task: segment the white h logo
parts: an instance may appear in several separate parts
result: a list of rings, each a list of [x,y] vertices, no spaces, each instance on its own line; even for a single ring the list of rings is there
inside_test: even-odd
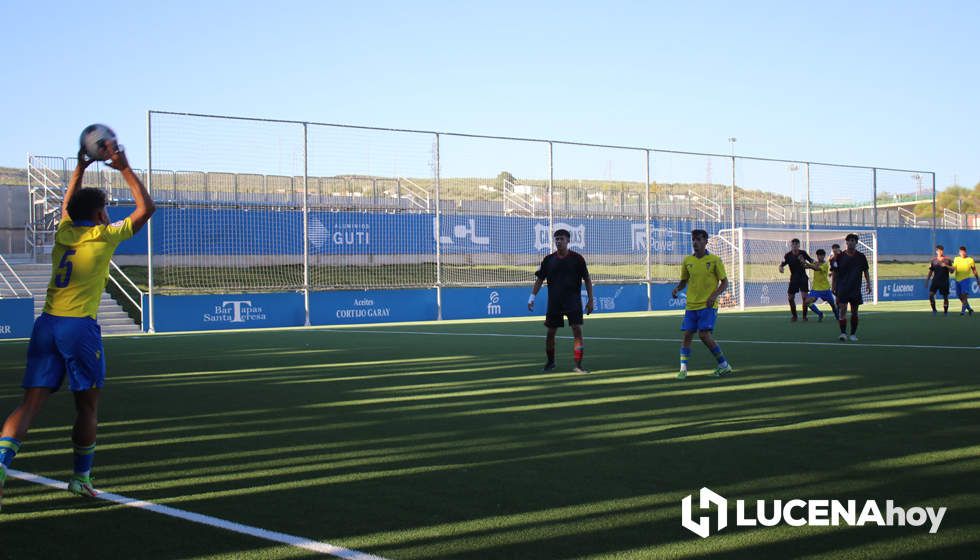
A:
[[[691,494],[682,500],[682,526],[693,532],[702,538],[707,538],[710,534],[710,518],[706,516],[699,517],[699,521],[695,522],[693,518],[692,507],[693,498]],[[699,505],[701,509],[710,509],[712,504],[716,505],[718,509],[718,530],[720,531],[726,527],[728,522],[727,499],[705,487],[700,488]]]

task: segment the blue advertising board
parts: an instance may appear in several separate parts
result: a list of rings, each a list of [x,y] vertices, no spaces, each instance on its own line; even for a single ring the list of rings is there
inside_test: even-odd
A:
[[[0,339],[17,338],[27,338],[31,336],[34,320],[34,298],[0,298]]]
[[[528,298],[530,294],[530,287],[503,286],[505,287],[447,288],[442,290],[442,319],[464,319],[510,317],[544,316],[547,310],[548,286],[543,286],[536,299],[534,311],[528,311]],[[627,284],[607,285],[594,285],[594,313],[647,311],[647,292],[645,284]],[[581,295],[584,305],[587,300],[587,293],[583,288]]]
[[[310,292],[310,321],[312,325],[326,325],[392,322],[427,321],[437,319],[437,295],[435,289],[406,289],[402,290],[357,290]]]
[[[302,293],[264,293],[258,294],[206,295],[154,295],[154,328],[156,332],[168,332],[198,330],[216,330],[302,326],[305,322],[304,298]]]
[[[547,218],[469,214],[443,214],[437,224],[433,213],[404,213],[332,211],[314,210],[309,213],[310,254],[318,255],[435,255],[437,238],[445,255],[478,254],[546,254],[550,249],[550,232]],[[186,208],[161,207],[154,215],[154,253],[158,255],[180,254],[217,255],[302,255],[302,211],[244,207]],[[678,256],[690,253],[691,247],[688,233],[693,226],[705,227],[687,220],[651,220],[649,240],[643,219],[556,218],[552,229],[565,229],[571,232],[570,248],[588,254],[643,255],[650,244],[654,253]],[[932,230],[928,229],[878,227],[879,254],[923,254],[924,262],[932,252]],[[935,231],[936,241],[950,248],[980,245],[980,230],[940,230]],[[120,245],[117,254],[146,254],[146,230]],[[109,210],[111,220],[121,220],[133,210],[132,206],[113,206]],[[715,233],[723,224],[709,224],[709,233]],[[180,231],[180,236],[165,236],[160,233]],[[813,230],[841,228],[814,225]]]

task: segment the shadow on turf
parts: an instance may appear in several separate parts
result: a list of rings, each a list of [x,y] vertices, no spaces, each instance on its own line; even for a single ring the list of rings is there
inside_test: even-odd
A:
[[[897,404],[872,409],[896,413],[895,417],[740,436],[741,431],[861,414],[860,404],[927,395],[949,396],[948,402],[970,403],[970,382],[921,388],[921,378],[909,375],[883,377],[851,366],[821,366],[818,374],[800,375],[797,365],[777,362],[744,367],[734,379],[691,378],[685,383],[674,381],[666,368],[626,368],[607,375],[623,383],[604,385],[603,376],[537,375],[520,355],[487,372],[474,371],[487,360],[474,357],[435,367],[412,362],[362,366],[341,356],[327,371],[296,374],[295,365],[253,362],[249,366],[274,368],[260,373],[227,375],[213,383],[188,382],[182,373],[120,383],[113,412],[117,418],[147,419],[138,430],[105,430],[97,464],[111,465],[108,490],[121,483],[140,498],[164,501],[177,497],[174,506],[343,544],[371,541],[361,536],[403,531],[405,539],[369,549],[398,558],[423,556],[473,558],[508,557],[553,558],[642,549],[653,544],[694,556],[712,549],[679,527],[679,499],[703,485],[722,490],[745,481],[784,481],[758,491],[771,498],[799,497],[806,488],[806,472],[829,473],[826,498],[886,496],[914,503],[935,497],[936,487],[974,488],[974,477],[909,470],[897,475],[890,469],[854,470],[869,459],[956,448],[973,432],[950,434],[949,425],[969,425],[968,410],[937,415],[924,406]],[[734,533],[738,546],[723,553],[756,557],[793,557],[803,549],[830,553],[854,546],[882,543],[896,532],[865,530],[768,541],[765,534]],[[624,509],[613,515],[581,515],[575,518],[599,523],[555,537],[528,529],[568,527],[573,519],[520,523],[528,512],[634,497],[653,492],[667,500],[657,508]],[[506,529],[489,524],[462,537],[453,531],[459,520],[493,519],[502,516],[516,519]],[[174,402],[189,416],[202,416],[233,403],[245,421],[211,421],[172,414]],[[411,530],[446,523],[445,534],[412,539]],[[56,457],[27,454],[23,468],[43,467]],[[723,438],[677,442],[666,441],[720,431],[732,432]],[[53,452],[54,440],[41,436],[32,449]],[[961,508],[967,526],[976,519],[976,506]],[[181,431],[213,437],[203,442],[181,437]],[[286,384],[282,381],[317,380],[327,375],[329,383]],[[513,393],[499,390],[532,385],[535,389]],[[169,479],[174,484],[154,489],[154,480]],[[493,437],[502,443],[465,443]],[[955,543],[944,552],[958,553]]]

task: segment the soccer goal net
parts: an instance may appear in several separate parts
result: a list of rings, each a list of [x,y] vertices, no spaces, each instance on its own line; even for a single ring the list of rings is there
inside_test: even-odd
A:
[[[723,229],[709,239],[708,250],[721,258],[725,264],[730,284],[728,289],[719,300],[722,307],[743,309],[747,307],[777,305],[785,302],[790,273],[788,269],[783,273],[779,273],[779,265],[790,248],[792,239],[799,239],[803,250],[816,260],[816,250],[825,249],[828,261],[832,254],[832,244],[839,244],[842,249],[846,249],[845,237],[853,232],[859,236],[858,249],[866,254],[871,270],[873,304],[878,302],[878,253],[877,232],[873,230],[858,230],[737,228],[733,229]],[[808,276],[812,277],[812,271],[808,271]]]

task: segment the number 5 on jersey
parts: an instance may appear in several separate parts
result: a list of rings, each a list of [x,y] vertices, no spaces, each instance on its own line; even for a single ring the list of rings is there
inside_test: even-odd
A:
[[[69,284],[72,271],[72,264],[68,259],[76,253],[74,249],[70,249],[65,251],[60,261],[58,268],[59,271],[63,269],[64,271],[63,275],[60,273],[55,276],[55,285],[59,288],[65,288]]]

